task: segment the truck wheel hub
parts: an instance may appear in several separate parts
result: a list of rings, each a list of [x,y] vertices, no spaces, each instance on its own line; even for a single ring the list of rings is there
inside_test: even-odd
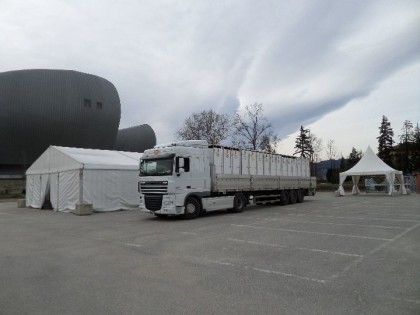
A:
[[[188,204],[186,208],[186,211],[189,213],[194,213],[195,211],[196,210],[194,205],[192,204]]]

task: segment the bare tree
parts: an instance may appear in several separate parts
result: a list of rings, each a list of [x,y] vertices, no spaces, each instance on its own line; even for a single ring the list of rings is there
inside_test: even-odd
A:
[[[316,163],[317,163],[320,161],[321,157],[321,153],[323,149],[322,139],[318,138],[316,135],[312,134],[311,133],[310,138],[312,149],[312,153],[311,160]]]
[[[263,135],[262,138],[260,147],[263,152],[270,153],[276,153],[276,146],[278,142],[277,137],[278,136],[274,136],[270,137],[269,135]]]
[[[323,149],[322,139],[318,138],[315,134],[310,133],[310,141],[312,150],[310,158],[310,160],[312,164],[312,174],[313,176],[317,176],[317,164],[320,162],[321,158],[321,153]]]
[[[187,140],[206,140],[210,144],[219,144],[228,137],[230,129],[230,120],[227,114],[218,114],[212,110],[207,111],[203,111],[199,113],[195,113],[185,120],[184,126],[177,131],[177,135],[178,139]]]
[[[334,160],[337,158],[337,151],[335,143],[335,141],[331,139],[329,139],[326,146],[326,152],[327,156],[330,161],[330,168],[332,169],[334,168],[333,161]]]
[[[237,146],[255,150],[259,150],[267,152],[275,152],[276,145],[279,141],[278,137],[274,132],[271,125],[263,114],[263,104],[254,103],[254,104],[246,106],[244,112],[237,111],[234,117],[233,124],[233,143]]]

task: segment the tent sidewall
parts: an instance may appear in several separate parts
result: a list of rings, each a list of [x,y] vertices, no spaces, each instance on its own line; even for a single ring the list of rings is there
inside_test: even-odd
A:
[[[48,192],[53,209],[57,211],[69,212],[75,209],[78,203],[90,203],[95,211],[111,211],[121,209],[138,209],[138,173],[139,153],[131,153],[116,151],[58,147],[50,146],[30,167],[26,173],[27,178],[26,185],[26,206],[36,208],[42,208]]]
[[[360,191],[357,185],[359,181],[361,176],[376,176],[380,175],[385,176],[388,184],[388,195],[392,195],[394,191],[396,177],[400,185],[399,194],[408,194],[404,184],[404,178],[401,171],[391,171],[389,172],[367,172],[353,173],[343,172],[339,174],[340,178],[339,189],[340,196],[345,194],[343,184],[348,176],[352,176],[353,187],[352,194],[360,194]]]
[[[113,211],[123,209],[138,209],[138,193],[137,189],[138,179],[138,170],[114,170],[84,169],[83,176],[83,203],[93,204],[93,209],[100,212]]]

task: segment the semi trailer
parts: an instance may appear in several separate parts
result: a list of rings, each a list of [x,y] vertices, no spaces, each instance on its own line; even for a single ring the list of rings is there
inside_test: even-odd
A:
[[[138,188],[140,195],[139,210],[159,216],[171,216],[178,215],[190,219],[198,217],[201,213],[218,210],[227,209],[233,212],[242,212],[247,205],[253,204],[279,203],[284,205],[304,202],[304,196],[314,196],[316,187],[316,179],[310,176],[310,166],[309,159],[215,145],[210,145],[204,140],[188,140],[158,145],[145,151],[140,161],[140,178]]]

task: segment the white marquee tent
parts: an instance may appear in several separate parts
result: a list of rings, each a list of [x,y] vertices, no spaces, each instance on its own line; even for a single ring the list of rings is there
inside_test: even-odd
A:
[[[360,179],[360,176],[379,175],[384,175],[388,186],[388,194],[391,195],[395,190],[395,179],[397,179],[400,185],[399,194],[408,194],[404,185],[404,179],[402,171],[395,170],[382,161],[372,150],[369,146],[360,161],[353,167],[347,171],[340,173],[339,195],[345,195],[343,184],[347,176],[352,176],[353,186],[352,194],[359,194],[360,191],[357,185]]]
[[[110,211],[122,209],[138,209],[138,189],[139,161],[142,155],[141,153],[62,147],[55,146],[50,146],[31,166],[26,173],[26,207],[41,208],[45,200],[49,196],[53,210],[67,212],[75,209],[76,204],[92,204],[93,211]]]

